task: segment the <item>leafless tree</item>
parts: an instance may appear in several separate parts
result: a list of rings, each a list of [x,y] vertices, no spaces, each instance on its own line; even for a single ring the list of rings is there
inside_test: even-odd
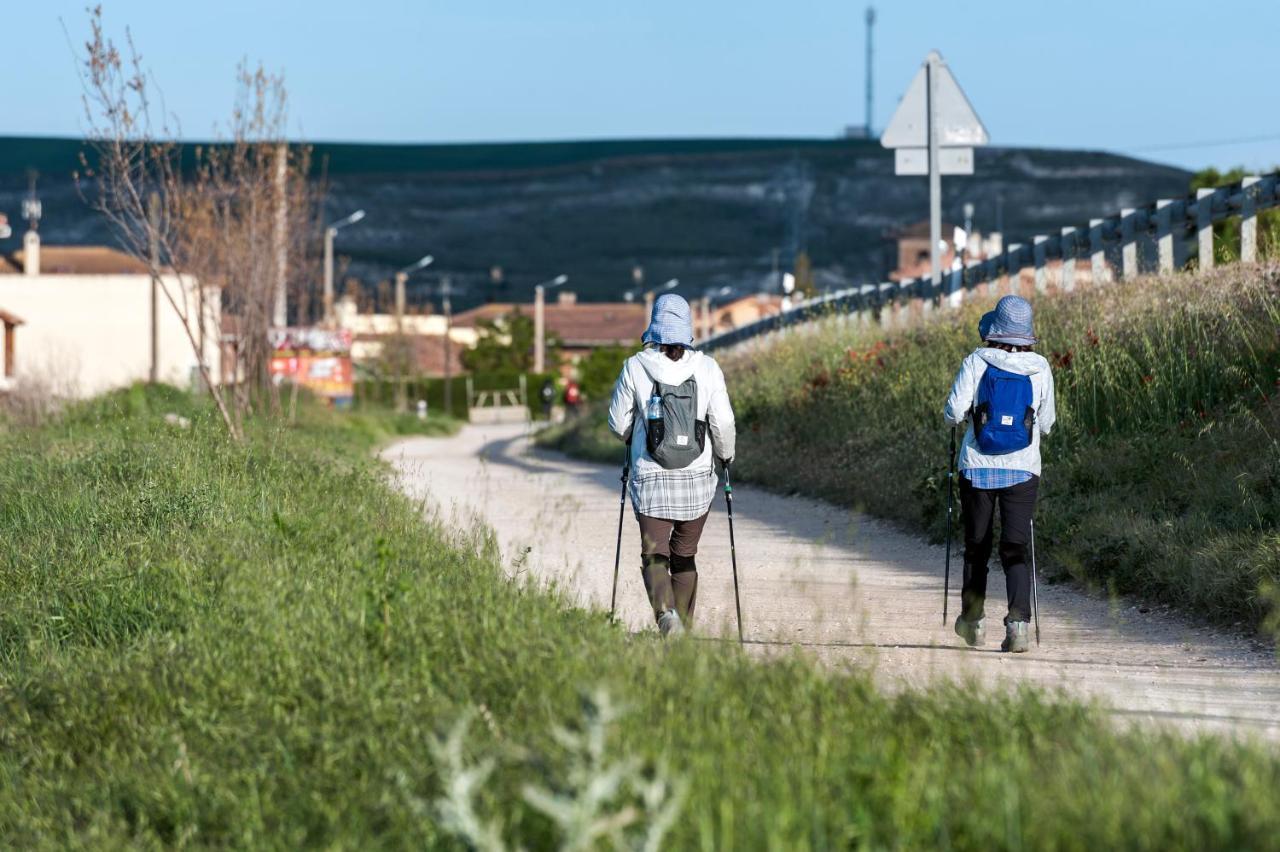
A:
[[[285,143],[286,93],[282,77],[241,66],[237,98],[223,142],[182,148],[175,120],[153,105],[151,81],[128,31],[123,52],[105,33],[100,6],[89,11],[90,39],[85,43],[82,73],[85,112],[93,158],[84,158],[84,186],[94,187],[93,205],[108,219],[126,251],[146,264],[169,306],[178,314],[195,355],[203,381],[231,436],[242,437],[244,416],[254,411],[279,411],[279,399],[269,374],[270,346],[267,331],[275,324],[279,291],[298,293],[314,272],[320,192],[308,179],[310,150]],[[214,376],[206,357],[210,333],[221,347],[221,328],[210,327],[208,300],[215,299],[230,321],[234,348],[222,376]]]

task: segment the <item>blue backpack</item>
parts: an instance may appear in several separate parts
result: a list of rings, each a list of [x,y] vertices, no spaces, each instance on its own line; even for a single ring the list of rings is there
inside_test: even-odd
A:
[[[1024,449],[1031,445],[1035,420],[1033,390],[1030,377],[1002,370],[988,364],[979,383],[973,420],[974,433],[979,450],[988,455],[1001,455]]]

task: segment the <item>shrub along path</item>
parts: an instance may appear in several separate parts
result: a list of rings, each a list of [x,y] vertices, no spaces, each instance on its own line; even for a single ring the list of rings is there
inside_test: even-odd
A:
[[[1104,701],[1119,718],[1167,720],[1189,729],[1247,732],[1280,739],[1280,671],[1269,648],[1237,635],[1201,626],[1162,610],[1144,612],[1060,585],[1040,584],[1044,646],[1020,657],[998,652],[1005,587],[998,567],[992,569],[986,647],[969,651],[941,621],[943,550],[857,513],[814,500],[773,494],[751,486],[735,487],[736,530],[745,628],[749,648],[765,655],[799,645],[830,663],[872,664],[885,685],[914,685],[972,677],[989,686],[1016,679]],[[476,426],[448,439],[408,438],[385,451],[409,494],[433,501],[463,521],[476,514],[496,530],[506,571],[560,584],[585,605],[608,608],[618,512],[619,468],[568,459],[558,454],[533,450],[520,426]],[[718,496],[701,547],[697,633],[704,637],[733,635],[733,597],[724,506]],[[653,629],[638,571],[639,536],[629,508],[624,526],[623,563],[618,596],[621,617],[632,630]],[[958,606],[959,560],[952,559],[952,618]]]

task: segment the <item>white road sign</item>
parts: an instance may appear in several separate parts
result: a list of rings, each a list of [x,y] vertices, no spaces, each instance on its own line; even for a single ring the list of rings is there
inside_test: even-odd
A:
[[[939,148],[939,167],[941,175],[974,175],[974,154],[972,146],[958,148]],[[902,176],[907,175],[928,176],[928,150],[925,146],[895,149],[895,174]]]
[[[934,60],[934,113],[937,124],[937,142],[942,147],[968,147],[986,145],[990,141],[987,131],[946,64],[934,50],[921,66],[904,95],[881,138],[882,146],[889,148],[928,148],[927,82],[930,60]]]
[[[931,51],[914,77],[881,138],[882,146],[895,150],[895,173],[899,175],[927,175],[929,179],[930,211],[931,279],[935,289],[941,283],[941,175],[970,175],[974,173],[973,147],[989,143],[988,133],[938,51]]]

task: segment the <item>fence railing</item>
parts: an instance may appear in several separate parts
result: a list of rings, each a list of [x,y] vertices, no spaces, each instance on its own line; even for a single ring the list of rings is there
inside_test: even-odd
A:
[[[886,311],[894,318],[916,303],[921,313],[928,313],[935,304],[956,306],[979,285],[994,285],[997,292],[1020,292],[1024,273],[1030,271],[1036,292],[1044,292],[1050,285],[1050,274],[1056,272],[1056,285],[1065,291],[1075,288],[1081,260],[1088,259],[1088,274],[1093,282],[1132,277],[1144,272],[1170,273],[1185,264],[1190,235],[1195,233],[1200,269],[1214,267],[1214,224],[1233,217],[1241,217],[1239,259],[1248,263],[1258,259],[1257,213],[1280,205],[1280,173],[1263,176],[1249,176],[1231,184],[1199,190],[1181,199],[1162,199],[1103,218],[1090,220],[1088,227],[1065,227],[1057,234],[1035,236],[1031,244],[1010,243],[1001,254],[944,273],[938,285],[933,285],[930,276],[845,289],[801,302],[792,309],[711,337],[700,345],[703,350],[721,349],[776,331],[831,316],[858,314],[867,322],[885,322]]]

